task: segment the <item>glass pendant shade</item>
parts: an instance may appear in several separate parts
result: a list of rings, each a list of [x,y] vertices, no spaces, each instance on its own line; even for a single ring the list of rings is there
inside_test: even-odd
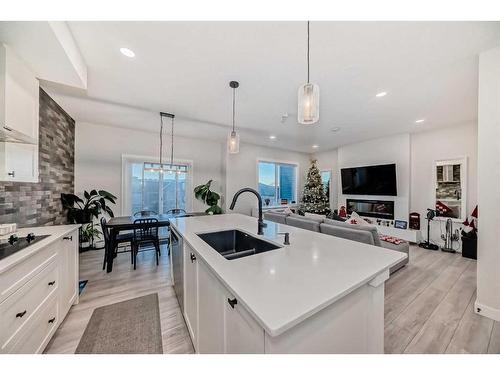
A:
[[[319,86],[315,84],[307,83],[299,87],[298,94],[298,122],[301,124],[313,124],[319,121]]]
[[[229,133],[227,141],[228,151],[231,154],[235,154],[239,152],[239,136],[235,131],[231,131],[233,132]]]

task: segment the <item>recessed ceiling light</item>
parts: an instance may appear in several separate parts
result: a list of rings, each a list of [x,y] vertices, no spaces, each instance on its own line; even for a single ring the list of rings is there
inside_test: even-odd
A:
[[[337,132],[342,128],[338,127],[333,127],[332,129],[331,127],[331,132]]]
[[[135,57],[135,53],[131,50],[127,48],[123,47],[121,49],[120,47],[120,52],[124,55],[131,58]]]
[[[422,123],[426,120],[424,119],[419,119],[414,122],[416,123]]]
[[[385,91],[383,91],[378,93],[377,92],[376,97],[383,97],[387,95],[387,92]]]
[[[316,149],[319,148],[319,145],[315,144],[316,145],[312,145],[312,148]]]
[[[271,135],[270,134],[269,139],[274,140],[276,139],[276,136],[275,135]]]

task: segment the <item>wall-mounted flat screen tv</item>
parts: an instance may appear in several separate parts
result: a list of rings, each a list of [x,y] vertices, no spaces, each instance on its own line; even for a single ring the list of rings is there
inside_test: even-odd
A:
[[[396,164],[386,164],[384,165],[366,166],[362,167],[348,168],[341,169],[341,175],[342,193],[348,195],[370,195],[393,196],[397,195]]]

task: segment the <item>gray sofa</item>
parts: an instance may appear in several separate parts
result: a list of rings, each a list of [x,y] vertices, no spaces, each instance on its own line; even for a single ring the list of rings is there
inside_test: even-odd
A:
[[[264,218],[267,220],[300,228],[330,235],[371,245],[382,247],[388,249],[402,252],[409,255],[409,244],[405,242],[398,245],[380,240],[378,232],[375,226],[352,225],[344,222],[317,217],[302,216],[295,214],[287,214],[279,212],[268,211],[264,213]],[[399,269],[408,263],[408,257],[389,269],[391,274]]]

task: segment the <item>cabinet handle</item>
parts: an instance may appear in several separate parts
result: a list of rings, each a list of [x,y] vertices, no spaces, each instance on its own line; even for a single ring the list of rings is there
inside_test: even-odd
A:
[[[228,298],[228,302],[232,309],[233,308],[234,310],[234,307],[237,303],[237,299],[235,298],[232,299]]]
[[[192,262],[193,264],[196,259],[196,257],[194,253],[190,253],[191,264]]]
[[[72,236],[67,236],[62,238],[64,239],[62,240],[67,240],[72,241]]]
[[[15,171],[12,171],[8,173],[8,176],[15,177]]]
[[[25,309],[24,311],[16,314],[16,318],[21,318],[25,315],[27,311]]]
[[[48,320],[48,322],[49,324],[53,324],[55,322],[56,318],[54,317]]]
[[[56,281],[55,280],[47,283],[49,284],[47,285],[51,286],[55,285]]]

